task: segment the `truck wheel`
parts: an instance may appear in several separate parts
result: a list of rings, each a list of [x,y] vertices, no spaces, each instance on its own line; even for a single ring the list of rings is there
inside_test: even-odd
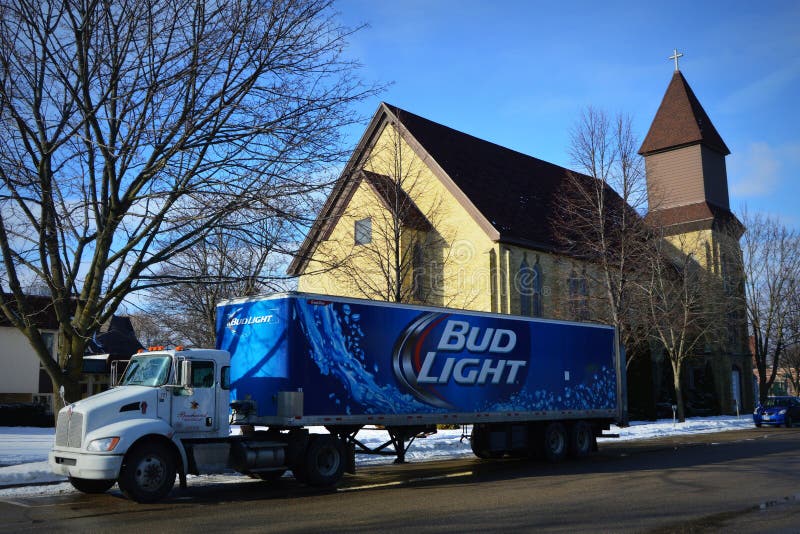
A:
[[[74,488],[81,492],[89,494],[99,494],[104,493],[116,483],[114,479],[108,480],[103,479],[99,480],[79,478],[75,477],[69,477],[69,481]]]
[[[328,435],[317,435],[312,437],[306,451],[304,460],[299,479],[312,486],[330,486],[336,484],[341,478],[344,472],[345,464],[345,453],[344,448],[340,440]],[[296,479],[298,473],[295,472]]]
[[[543,436],[544,438],[544,454],[546,459],[551,462],[558,462],[563,460],[566,456],[568,448],[567,433],[565,426],[559,422],[551,422],[545,428]]]
[[[176,470],[175,454],[162,444],[151,442],[136,447],[127,454],[123,463],[118,483],[120,488],[125,496],[139,503],[150,503],[160,500],[168,494],[174,485]]]
[[[591,425],[585,421],[577,421],[570,430],[569,440],[569,455],[575,458],[582,458],[588,456],[591,452],[594,438]]]
[[[475,456],[482,459],[489,459],[491,456],[488,445],[489,438],[489,434],[486,428],[474,425],[470,436],[470,446]]]

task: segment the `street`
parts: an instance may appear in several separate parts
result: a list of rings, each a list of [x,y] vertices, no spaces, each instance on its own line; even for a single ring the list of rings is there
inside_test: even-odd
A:
[[[191,481],[187,490],[174,489],[166,501],[155,505],[139,505],[124,499],[116,488],[100,496],[80,495],[20,498],[0,502],[4,531],[134,532],[149,529],[160,532],[209,531],[311,532],[392,531],[487,531],[778,532],[800,532],[800,429],[752,429],[713,434],[704,434],[635,442],[602,443],[599,453],[584,461],[555,464],[517,460],[487,461],[469,459],[363,468],[354,476],[347,476],[337,490],[309,490],[288,477],[274,484],[230,476]]]

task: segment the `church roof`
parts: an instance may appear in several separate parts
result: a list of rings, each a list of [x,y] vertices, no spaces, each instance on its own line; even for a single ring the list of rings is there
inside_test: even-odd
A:
[[[558,219],[556,204],[570,170],[459,131],[387,104],[391,111],[498,233],[498,241],[548,250],[559,249],[559,243],[555,226]],[[573,173],[581,179],[592,180],[588,177]],[[614,192],[612,197],[619,198]]]
[[[675,71],[646,137],[639,150],[639,154],[646,155],[663,150],[700,143],[725,155],[730,152],[686,80],[680,71]]]
[[[362,154],[368,152],[371,141],[386,121],[398,121],[408,134],[406,139],[423,152],[426,160],[445,185],[493,240],[534,249],[553,251],[562,249],[559,236],[557,203],[566,190],[568,172],[583,181],[593,179],[559,166],[453,129],[392,105],[382,103],[365,134],[288,270],[289,274],[300,274],[318,242],[326,238],[351,195],[360,178],[365,179],[385,202],[390,201],[380,184],[385,182],[385,177],[359,169]],[[429,224],[422,214],[409,213],[414,223]],[[623,200],[609,187],[609,198],[622,206]]]
[[[733,213],[729,210],[709,202],[700,202],[692,204],[651,211],[646,215],[646,220],[654,226],[673,230],[668,233],[676,233],[718,226],[740,237],[744,230],[743,225]]]

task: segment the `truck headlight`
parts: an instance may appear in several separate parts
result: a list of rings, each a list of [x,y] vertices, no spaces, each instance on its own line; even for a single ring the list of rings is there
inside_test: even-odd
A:
[[[87,448],[87,451],[96,452],[107,452],[111,451],[115,448],[118,443],[120,439],[119,437],[110,437],[108,438],[103,438],[94,440],[90,442]]]

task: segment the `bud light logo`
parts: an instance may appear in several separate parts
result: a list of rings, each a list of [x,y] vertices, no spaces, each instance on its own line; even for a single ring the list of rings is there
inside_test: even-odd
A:
[[[432,313],[424,313],[411,323],[398,338],[393,351],[393,367],[396,378],[415,398],[430,405],[447,409],[456,409],[475,404],[479,400],[494,400],[520,390],[527,374],[530,340],[526,326],[499,319]]]

